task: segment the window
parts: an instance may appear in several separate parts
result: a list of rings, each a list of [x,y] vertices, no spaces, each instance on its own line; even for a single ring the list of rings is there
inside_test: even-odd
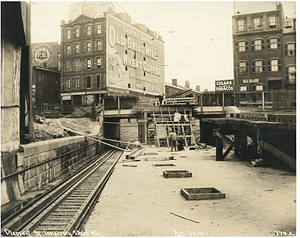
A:
[[[254,29],[261,29],[261,25],[262,27],[261,22],[261,18],[254,18],[253,21],[253,25]]]
[[[71,62],[67,61],[66,64],[66,70],[67,72],[71,71]]]
[[[80,29],[81,28],[77,27],[75,29],[75,37],[79,37],[80,35]]]
[[[80,48],[80,44],[75,44],[75,52],[76,54],[81,53]]]
[[[97,75],[97,80],[96,78],[97,82],[96,80],[97,86],[97,88],[100,88],[101,84],[100,86],[101,80],[101,75]]]
[[[87,76],[86,79],[86,88],[91,88],[91,76]]]
[[[272,59],[268,60],[268,71],[272,71],[275,72],[281,70],[281,60],[279,59]]]
[[[272,49],[276,49],[277,47],[277,39],[275,38],[271,38],[270,41],[270,48]]]
[[[265,70],[265,62],[262,60],[254,60],[256,61],[252,61],[252,71],[253,73],[257,73],[264,72]]]
[[[92,65],[92,60],[91,59],[87,59],[87,69],[91,69]]]
[[[240,92],[248,91],[247,90],[247,86],[241,85],[240,88]]]
[[[288,83],[293,84],[297,83],[296,82],[296,67],[294,66],[290,66],[286,67],[286,78],[288,82]]]
[[[101,34],[102,26],[102,24],[97,24],[97,34]]]
[[[71,88],[71,79],[69,78],[67,78],[67,90],[70,90]]]
[[[289,43],[285,45],[285,53],[286,55],[291,56],[296,55],[295,43]]]
[[[76,60],[74,61],[75,63],[75,71],[79,71],[80,69],[80,60]]]
[[[66,31],[66,39],[71,39],[71,31],[72,30],[68,29]]]
[[[102,41],[97,41],[97,51],[101,51],[103,49],[102,45]]]
[[[101,68],[102,64],[102,58],[100,57],[98,58],[97,59],[97,68]]]
[[[264,40],[258,39],[254,39],[256,40],[252,41],[252,50],[256,51],[263,50],[264,48]]]
[[[76,106],[81,105],[82,105],[81,95],[74,95],[73,98],[73,105],[78,105]]]
[[[263,85],[256,85],[256,91],[263,91]]]
[[[92,31],[91,25],[88,25],[87,28],[87,34],[88,36],[91,35],[91,29]]]
[[[249,42],[243,41],[239,41],[238,44],[238,51],[241,52],[246,52],[244,51],[248,50],[248,45],[247,47],[248,43]]]
[[[44,75],[41,71],[39,74],[39,82],[44,82]]]
[[[80,78],[79,77],[75,77],[75,87],[76,89],[80,89]]]
[[[71,47],[72,46],[68,45],[66,47],[66,55],[70,55],[71,53]]]
[[[274,38],[271,38],[267,39],[267,48],[270,49],[276,49],[281,47],[281,42],[280,38],[276,38],[278,37]]]
[[[238,20],[238,31],[244,31],[245,30],[244,21],[245,20]]]
[[[269,19],[269,24],[270,28],[272,28],[276,27],[276,17],[274,16],[270,16]]]
[[[238,64],[238,69],[239,67],[238,72],[241,73],[246,73],[247,71],[247,65],[246,61],[240,61]]]
[[[91,48],[91,42],[87,42],[87,52],[91,52],[92,51]]]

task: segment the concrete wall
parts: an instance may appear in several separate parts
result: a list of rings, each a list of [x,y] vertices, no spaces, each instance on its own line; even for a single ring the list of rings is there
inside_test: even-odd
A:
[[[67,174],[70,170],[79,168],[84,165],[100,152],[100,144],[83,136],[77,136],[75,137],[71,137],[33,143],[20,146],[19,152],[13,155],[11,153],[6,156],[2,156],[1,160],[2,174],[2,178],[18,171],[21,172],[3,180],[1,184],[1,204],[20,199],[26,192],[38,189],[62,175]],[[76,149],[83,148],[80,150]]]
[[[131,142],[138,141],[138,124],[137,119],[135,119],[131,118],[130,120],[126,119],[121,119],[120,122],[120,140],[122,141],[126,141]]]

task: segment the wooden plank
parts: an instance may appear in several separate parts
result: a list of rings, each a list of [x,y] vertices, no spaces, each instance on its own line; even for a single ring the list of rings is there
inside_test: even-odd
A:
[[[289,165],[294,168],[296,168],[296,160],[293,158],[287,155],[281,151],[262,140],[260,140],[259,143],[260,146],[264,149],[271,153],[278,158]]]

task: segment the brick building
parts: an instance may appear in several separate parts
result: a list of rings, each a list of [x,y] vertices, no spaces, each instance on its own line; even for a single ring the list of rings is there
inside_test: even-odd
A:
[[[105,109],[117,109],[121,104],[121,107],[130,108],[141,98],[147,97],[152,98],[164,94],[164,43],[158,34],[142,24],[133,23],[129,15],[123,12],[117,12],[115,8],[109,4],[94,2],[86,2],[84,3],[77,3],[69,6],[77,15],[72,14],[73,19],[67,22],[62,21],[61,28],[61,42],[62,48],[61,61],[62,65],[61,74],[61,100],[64,108],[71,108],[75,106],[91,105],[104,102]]]
[[[284,11],[281,3],[274,2],[275,10],[235,15],[232,18],[233,35],[234,73],[235,87],[240,105],[249,105],[249,103],[254,105],[263,99],[272,103],[274,100],[274,92],[283,90],[288,88],[292,89],[295,84],[294,76],[295,70],[295,39],[296,35],[295,28],[295,19],[289,20],[291,27],[287,30],[286,25],[287,19],[284,18]],[[265,91],[265,94],[260,93]]]
[[[32,74],[32,88],[33,110],[34,115],[42,115],[48,112],[53,111],[59,112],[60,108],[60,60],[61,48],[59,42],[47,42],[45,43],[37,43],[31,44],[32,50],[32,63],[33,67]]]

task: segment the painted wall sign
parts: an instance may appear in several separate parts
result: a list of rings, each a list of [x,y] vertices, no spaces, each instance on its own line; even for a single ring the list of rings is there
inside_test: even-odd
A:
[[[47,44],[39,44],[34,47],[32,52],[33,62],[37,65],[42,65],[46,63],[48,65],[52,62],[53,56],[53,50],[51,46]]]
[[[159,94],[164,93],[164,43],[147,34],[131,25],[111,16],[108,16],[108,52],[107,75],[107,86],[111,86],[121,88],[131,88],[141,91]]]
[[[234,90],[233,81],[234,80],[218,80],[216,81],[215,82],[215,91],[232,91]]]
[[[243,79],[243,83],[249,83],[247,82],[252,83],[259,83],[259,79],[257,78],[255,79],[249,79],[249,82],[248,79]]]

